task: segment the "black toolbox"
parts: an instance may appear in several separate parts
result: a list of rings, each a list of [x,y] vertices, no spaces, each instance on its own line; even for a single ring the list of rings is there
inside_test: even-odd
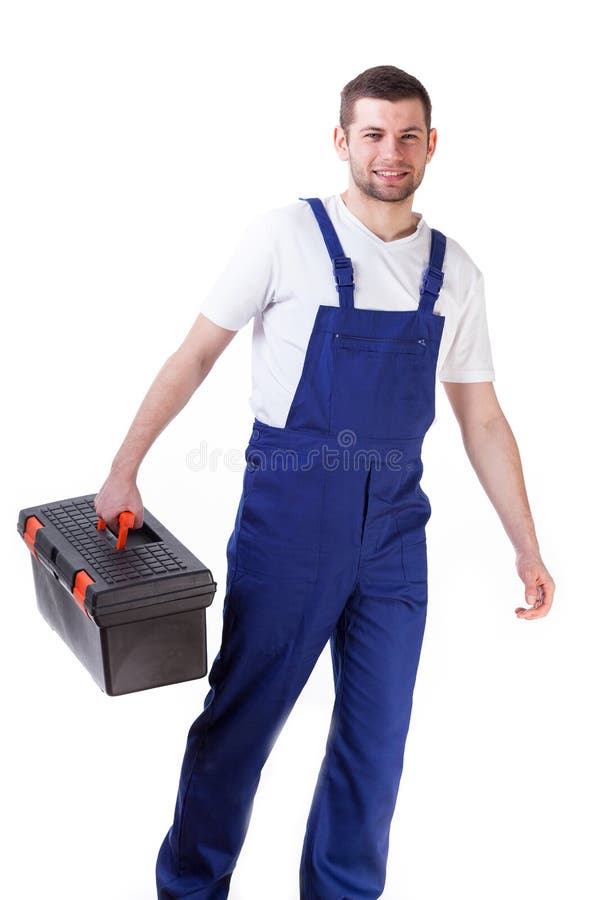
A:
[[[121,513],[119,539],[96,514],[92,494],[20,510],[17,529],[30,548],[38,610],[76,655],[103,691],[114,696],[199,678],[207,675],[206,608],[211,604],[217,587],[210,571],[145,508],[142,527],[128,532],[126,523],[134,521],[132,513]]]

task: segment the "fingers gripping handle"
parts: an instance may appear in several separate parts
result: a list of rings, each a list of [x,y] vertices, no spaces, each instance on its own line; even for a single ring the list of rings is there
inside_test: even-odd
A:
[[[117,550],[124,549],[126,545],[127,537],[129,529],[133,527],[135,520],[135,514],[130,511],[122,511],[119,515],[119,532],[116,547]],[[97,526],[97,530],[102,530],[106,529],[106,524],[105,520],[99,517]]]

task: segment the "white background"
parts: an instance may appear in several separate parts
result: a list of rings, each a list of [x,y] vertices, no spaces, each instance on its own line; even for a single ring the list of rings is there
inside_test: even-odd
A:
[[[4,567],[2,681],[3,896],[72,900],[152,900],[156,854],[172,817],[186,734],[209,689],[205,679],[117,698],[106,697],[37,611],[29,552],[15,529],[19,509],[98,490],[148,386],[195,320],[197,305],[225,264],[232,244],[253,215],[274,206],[346,189],[347,169],[334,152],[332,139],[343,85],[368,66],[392,63],[417,76],[430,92],[440,142],[412,208],[461,243],[484,272],[498,397],[519,444],[543,558],[558,585],[553,611],[539,622],[518,621],[513,610],[525,600],[508,537],[469,464],[442,385],[438,385],[438,414],[424,447],[424,487],[431,499],[429,614],[389,855],[385,900],[592,900],[600,895],[598,867],[598,658],[597,509],[598,209],[597,46],[588,3],[506,3],[492,7],[463,3],[204,4],[189,2],[4,2],[0,21],[2,358],[5,414],[2,491]],[[250,323],[234,340],[199,391],[155,443],[142,466],[139,483],[145,505],[211,568],[219,589],[207,613],[209,661],[218,650],[225,579],[225,550],[241,488],[242,466],[195,470],[186,461],[191,449],[244,451],[250,428]],[[264,768],[247,838],[232,880],[231,900],[293,900],[298,897],[297,872],[304,829],[329,724],[334,691],[327,647]]]

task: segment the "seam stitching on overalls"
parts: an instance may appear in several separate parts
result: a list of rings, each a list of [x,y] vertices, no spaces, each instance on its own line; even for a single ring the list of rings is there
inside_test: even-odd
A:
[[[182,857],[181,850],[184,826],[185,822],[185,813],[186,805],[194,774],[200,753],[204,747],[210,726],[213,719],[214,704],[211,704],[205,728],[204,734],[200,741],[200,744],[196,751],[182,802],[179,827],[177,854],[178,878],[183,872]]]
[[[406,583],[405,552],[405,544],[404,537],[402,533],[400,533],[400,552],[401,560],[402,578],[404,583]],[[396,525],[398,528],[398,524],[396,520]]]
[[[360,581],[357,577],[356,585],[352,592],[356,591],[358,595],[357,610],[361,606],[364,599],[364,595],[361,589]],[[353,629],[357,617],[358,616],[354,615],[346,627],[346,633],[348,637]]]
[[[200,754],[204,749],[214,717],[215,703],[218,697],[220,682],[215,685],[214,693],[205,725],[204,733],[200,741],[193,760],[188,781],[182,802],[177,844],[177,866],[178,878],[183,872],[181,847],[182,847],[186,805]],[[226,614],[222,645],[226,648],[232,624],[233,609],[229,606]],[[233,573],[223,602],[228,602],[233,586],[237,572],[237,542],[236,545],[236,554]]]
[[[332,357],[332,372],[330,381],[329,402],[328,431],[331,435],[332,433],[333,403],[333,397],[335,390],[337,366],[337,350],[334,343]]]
[[[314,819],[313,826],[306,849],[306,859],[309,864],[314,845],[317,828],[322,817],[324,805],[322,800],[326,787],[331,783],[330,770],[331,749],[336,736],[334,731],[331,737],[326,750],[323,766],[323,777],[320,783],[320,789],[316,798],[318,804],[317,813]],[[331,719],[335,723],[337,710],[341,708],[346,674],[346,659],[348,624],[347,605],[344,609],[344,638],[342,654],[340,683],[339,688],[336,692],[336,696],[332,711]],[[307,900],[320,900],[314,892],[311,884],[309,886],[310,894]]]
[[[313,584],[317,584],[321,565],[321,560],[323,545],[322,535],[323,533],[323,520],[325,501],[325,496],[326,478],[325,469],[322,469],[321,498],[319,521],[319,542],[314,575]]]

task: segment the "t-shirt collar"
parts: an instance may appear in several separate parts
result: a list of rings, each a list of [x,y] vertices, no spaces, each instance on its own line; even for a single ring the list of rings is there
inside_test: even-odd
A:
[[[416,239],[419,237],[424,225],[424,219],[421,213],[413,211],[418,218],[417,228],[413,233],[407,236],[390,241],[386,241],[381,238],[372,231],[348,209],[340,194],[335,194],[334,197],[342,215],[352,224],[360,229],[375,242],[381,246],[392,249],[395,247],[403,245]]]

